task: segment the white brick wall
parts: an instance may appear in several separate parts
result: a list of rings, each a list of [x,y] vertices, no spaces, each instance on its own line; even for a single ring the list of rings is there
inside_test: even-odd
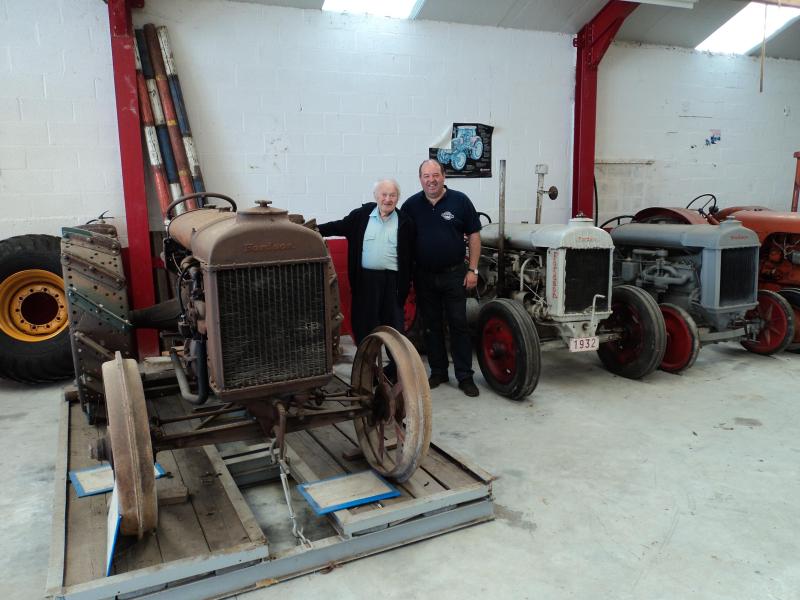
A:
[[[559,186],[561,196],[544,207],[545,222],[563,222],[570,212],[572,122],[575,52],[567,35],[341,15],[216,0],[148,0],[145,10],[133,14],[138,26],[150,21],[168,26],[207,187],[233,196],[245,203],[268,196],[278,205],[323,220],[338,218],[369,197],[375,178],[397,177],[405,197],[418,189],[416,170],[427,149],[455,121],[475,120],[495,126],[494,163],[507,159],[507,215],[514,220],[531,218],[535,193],[534,165],[542,161],[551,167],[546,184]],[[757,93],[758,65],[755,59],[711,56],[673,49],[616,45],[609,50],[600,70],[597,157],[611,161],[654,160],[653,164],[608,164],[597,167],[602,218],[659,202],[682,204],[702,192],[715,192],[722,203],[755,202],[785,208],[790,198],[794,151],[799,149],[800,62],[768,60],[765,94]],[[0,237],[29,232],[57,233],[60,225],[93,217],[105,210],[122,216],[123,207],[106,4],[92,0],[0,1]],[[450,180],[451,186],[469,194],[479,209],[496,216],[498,177],[480,180]],[[711,129],[721,129],[721,143],[705,146]]]
[[[508,160],[507,204],[510,218],[529,219],[535,184],[534,164],[547,161],[552,171],[547,183],[559,186],[563,199],[545,207],[546,220],[561,221],[569,214],[571,132],[574,56],[570,36],[342,15],[215,0],[148,0],[145,10],[133,13],[137,26],[150,22],[168,26],[207,187],[235,197],[244,203],[267,196],[280,206],[323,220],[338,218],[371,196],[372,183],[379,177],[397,177],[406,196],[420,189],[415,172],[427,149],[454,121],[475,120],[495,125],[495,170],[500,157]],[[27,232],[57,233],[60,224],[87,219],[107,209],[121,216],[123,209],[106,5],[95,0],[49,0],[0,2],[0,127],[0,238]],[[469,194],[480,210],[497,215],[497,177],[490,180],[450,180],[451,186]]]
[[[61,226],[84,221],[107,209],[113,214],[122,214],[120,170],[106,5],[92,0],[0,0],[0,238],[27,233],[59,233]]]
[[[599,75],[596,158],[610,163],[595,165],[601,220],[654,205],[683,206],[699,194],[714,193],[721,207],[745,204],[759,204],[781,210],[789,210],[795,166],[794,152],[800,150],[800,61],[767,59],[763,94],[759,92],[759,60],[755,58],[713,55],[678,49],[617,44],[610,48],[601,65]],[[721,140],[716,144],[705,145],[713,128],[721,131]]]

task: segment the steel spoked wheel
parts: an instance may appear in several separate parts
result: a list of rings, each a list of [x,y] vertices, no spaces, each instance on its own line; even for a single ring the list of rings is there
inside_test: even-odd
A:
[[[108,418],[108,430],[111,440],[114,476],[118,494],[119,510],[121,517],[120,530],[123,535],[136,535],[139,539],[146,532],[157,527],[157,500],[154,469],[154,462],[148,417],[143,388],[136,361],[132,359],[123,359],[120,352],[116,352],[114,360],[103,363],[102,370]]]
[[[353,365],[351,384],[357,392],[373,394],[369,416],[356,418],[354,424],[359,443],[365,457],[372,467],[382,475],[403,483],[412,476],[426,455],[430,443],[432,419],[432,409],[425,368],[413,345],[400,333],[389,327],[382,326],[376,329],[362,341],[357,350]],[[385,371],[383,353],[384,348],[396,366],[396,378],[389,377]]]
[[[664,319],[655,300],[645,291],[630,285],[621,285],[613,288],[612,303],[612,315],[600,324],[601,333],[617,333],[619,338],[601,344],[597,352],[601,361],[610,372],[631,379],[639,379],[651,373],[658,368],[664,357],[666,346],[666,333]]]
[[[496,299],[489,302],[482,307],[478,317],[478,360],[481,371],[488,384],[498,393],[514,400],[520,400],[530,395],[538,384],[541,368],[541,353],[539,339],[533,320],[520,303],[507,299]]]
[[[691,367],[695,362],[700,350],[699,332],[693,318],[682,308],[674,304],[664,303],[659,305],[665,323],[666,333],[666,346],[664,356],[660,365],[660,369],[671,373],[678,373]]]
[[[788,301],[778,293],[770,290],[763,289],[758,291],[758,305],[746,314],[747,319],[758,323],[758,334],[756,340],[744,340],[741,345],[749,351],[757,354],[768,355],[785,350],[793,340],[795,328],[792,308]]]

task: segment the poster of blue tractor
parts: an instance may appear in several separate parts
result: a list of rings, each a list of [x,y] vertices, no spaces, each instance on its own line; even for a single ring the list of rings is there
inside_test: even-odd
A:
[[[445,168],[448,176],[467,177],[491,177],[491,162],[490,149],[493,127],[476,123],[468,124],[454,123],[452,137],[449,148],[430,148],[430,158],[436,158]]]

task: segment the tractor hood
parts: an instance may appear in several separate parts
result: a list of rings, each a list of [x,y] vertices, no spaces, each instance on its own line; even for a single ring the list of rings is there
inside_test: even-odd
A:
[[[762,242],[769,236],[776,233],[800,234],[800,213],[788,212],[743,210],[735,212],[735,218],[741,222],[745,227],[754,231]],[[723,221],[723,225],[728,221]]]
[[[717,226],[707,224],[703,225],[653,224],[630,223],[619,226],[610,233],[615,245],[620,246],[655,247],[679,249],[683,248],[714,249],[752,247],[759,247],[760,243],[755,233],[741,224],[738,220],[730,219]]]
[[[567,225],[549,224],[505,224],[505,237],[508,248],[519,250],[531,250],[537,248],[564,248],[591,249],[614,248],[611,236],[603,230],[594,226],[592,220],[587,218],[573,218]],[[493,223],[482,228],[481,233],[482,244],[496,248],[499,244],[499,224]]]

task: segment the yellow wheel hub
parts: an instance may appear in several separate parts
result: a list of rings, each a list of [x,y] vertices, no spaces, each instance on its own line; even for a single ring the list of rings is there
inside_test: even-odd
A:
[[[48,271],[37,269],[30,269],[15,273],[0,282],[0,331],[17,340],[27,342],[39,342],[55,337],[68,326],[67,304],[65,296],[63,279],[57,275]]]

